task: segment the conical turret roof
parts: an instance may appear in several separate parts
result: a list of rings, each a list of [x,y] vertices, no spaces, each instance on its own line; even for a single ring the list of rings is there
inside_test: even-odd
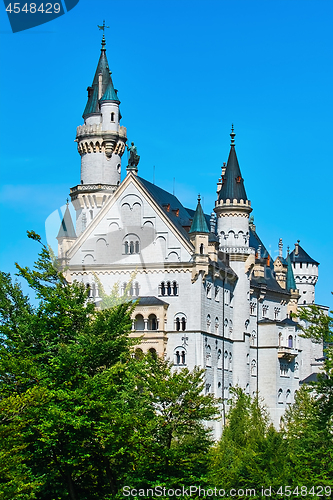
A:
[[[205,217],[204,213],[201,206],[200,200],[200,196],[199,195],[196,211],[195,211],[192,223],[189,233],[209,233],[209,231]]]
[[[75,231],[70,212],[67,204],[66,208],[61,224],[58,234],[57,238],[75,238],[77,237]]]
[[[234,139],[235,135],[234,130],[232,125],[231,140],[231,147],[225,173],[222,178],[222,186],[220,190],[218,199],[224,201],[228,199],[232,202],[235,198],[238,202],[241,200],[247,200],[246,192],[244,185],[244,181],[242,177],[235,149],[235,143]]]
[[[120,102],[118,98],[116,90],[114,88],[111,76],[110,75],[110,80],[107,87],[105,92],[101,99],[101,101],[111,101],[116,102],[120,104]]]
[[[291,262],[300,263],[309,263],[317,265],[319,265],[319,263],[310,257],[300,245],[298,240],[297,244],[295,244],[295,249],[291,252],[290,256]]]
[[[83,118],[88,115],[95,113],[99,113],[98,97],[99,83],[99,75],[102,74],[102,90],[101,94],[104,95],[109,84],[111,82],[113,88],[112,80],[111,79],[109,66],[106,54],[105,44],[105,38],[103,34],[101,53],[93,81],[92,86],[88,88],[88,100],[83,114]]]

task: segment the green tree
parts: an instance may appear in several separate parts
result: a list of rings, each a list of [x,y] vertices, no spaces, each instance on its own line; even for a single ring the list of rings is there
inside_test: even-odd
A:
[[[288,445],[289,468],[294,484],[321,485],[333,486],[333,349],[332,345],[333,337],[333,322],[332,311],[328,314],[315,304],[300,308],[299,318],[302,322],[303,336],[315,342],[323,343],[324,349],[324,362],[323,371],[317,375],[317,381],[302,386],[296,395],[295,403],[287,412],[284,419],[286,431],[285,432]]]
[[[43,246],[34,270],[17,266],[19,273],[36,293],[39,303],[33,307],[18,285],[12,283],[9,275],[0,273],[0,315],[1,319],[0,342],[0,438],[1,442],[0,465],[0,482],[4,498],[62,498],[81,499],[106,498],[118,490],[118,483],[127,467],[126,459],[131,456],[133,432],[141,410],[137,397],[137,387],[130,367],[133,363],[130,356],[132,343],[129,339],[131,303],[124,303],[110,309],[97,310],[89,300],[84,285],[76,283],[69,284],[56,268],[46,247]],[[40,242],[39,236],[30,232],[30,237]]]
[[[141,370],[138,379],[142,397],[145,402],[146,415],[145,425],[141,427],[141,440],[134,471],[130,474],[128,479],[132,484],[147,485],[167,485],[171,487],[181,484],[193,484],[203,481],[208,466],[207,453],[212,445],[211,432],[208,422],[219,418],[219,401],[210,394],[204,394],[204,371],[196,368],[192,372],[185,368],[175,371],[169,361],[148,355],[140,362]]]
[[[284,467],[285,459],[285,446],[282,435],[270,425],[267,412],[260,402],[258,398],[252,398],[244,393],[239,387],[232,390],[231,406],[228,415],[227,422],[220,441],[216,446],[211,454],[212,460],[212,465],[209,476],[212,484],[217,487],[227,490],[234,488],[255,489],[258,493],[260,499],[261,488],[272,486],[272,492],[276,486],[283,484],[285,473]]]

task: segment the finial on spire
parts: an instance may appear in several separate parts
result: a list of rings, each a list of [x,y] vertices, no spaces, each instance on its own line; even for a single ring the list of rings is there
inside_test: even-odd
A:
[[[67,196],[66,203],[67,207],[69,204],[69,200]]]
[[[198,196],[198,203],[200,203],[201,197],[199,193]]]
[[[234,125],[232,124],[231,132],[230,137],[231,135],[231,146],[235,146],[235,141],[234,139],[236,134],[234,132]]]
[[[101,41],[102,49],[100,50],[106,50],[105,47],[106,43],[105,36],[105,30],[106,28],[110,28],[110,27],[105,25],[105,20],[103,20],[103,25],[97,25],[99,29],[99,30],[103,30],[102,43]]]

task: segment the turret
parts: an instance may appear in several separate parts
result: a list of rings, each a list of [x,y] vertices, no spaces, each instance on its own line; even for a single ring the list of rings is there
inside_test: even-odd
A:
[[[247,197],[235,149],[235,135],[233,126],[232,125],[231,140],[231,146],[227,165],[222,170],[222,176],[218,183],[218,198],[215,204],[215,212],[217,216],[217,230],[220,241],[220,250],[226,253],[238,253],[249,254],[249,215],[252,211],[251,204]]]
[[[195,268],[193,268],[192,277],[194,281],[201,271],[204,277],[208,274],[209,256],[209,252],[208,248],[209,242],[209,231],[205,217],[201,206],[200,199],[200,194],[198,200],[196,211],[195,211],[191,227],[189,231],[190,240],[193,245],[195,250],[194,254],[193,259],[195,263]]]
[[[315,302],[315,288],[318,278],[318,269],[319,263],[310,257],[299,244],[301,240],[298,240],[293,251],[290,255],[291,264],[294,272],[296,285],[300,293],[299,305],[312,304]]]
[[[291,296],[290,297],[288,304],[288,313],[290,317],[290,313],[297,314],[297,307],[300,296],[299,290],[298,290],[295,282],[291,261],[289,253],[286,258],[287,266],[286,289],[288,290]]]
[[[77,234],[81,233],[100,209],[112,195],[120,183],[121,175],[121,158],[124,152],[127,139],[126,128],[120,125],[121,114],[119,107],[120,103],[117,92],[114,87],[106,55],[105,38],[103,33],[101,52],[92,85],[88,89],[88,99],[83,114],[84,124],[77,127],[76,141],[78,146],[78,151],[81,157],[81,173],[80,184],[71,189],[71,196],[77,215]]]

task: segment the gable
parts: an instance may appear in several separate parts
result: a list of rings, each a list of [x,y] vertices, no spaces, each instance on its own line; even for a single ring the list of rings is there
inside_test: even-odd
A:
[[[83,265],[100,266],[113,264],[129,266],[141,266],[152,263],[161,264],[173,262],[186,262],[190,260],[193,249],[191,244],[166,215],[162,209],[133,175],[128,175],[113,197],[102,209],[73,246],[68,253],[69,265]]]

